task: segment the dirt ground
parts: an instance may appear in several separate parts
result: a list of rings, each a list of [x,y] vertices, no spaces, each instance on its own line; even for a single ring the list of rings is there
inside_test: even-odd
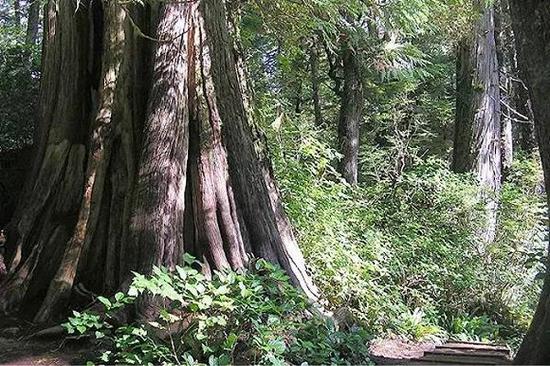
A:
[[[40,329],[27,322],[13,318],[2,318],[0,322],[0,365],[82,365],[91,359],[92,345],[83,341],[65,339],[60,331],[47,336],[35,336]],[[432,351],[436,346],[433,342],[412,343],[398,337],[374,340],[370,346],[370,351],[374,362],[378,364],[392,364],[396,361],[422,357],[425,351]]]
[[[435,350],[436,344],[432,342],[411,342],[397,337],[395,338],[377,339],[372,342],[369,348],[372,360],[378,364],[395,363],[393,362],[401,360],[405,361],[411,359],[423,357],[424,352]]]
[[[8,338],[0,337],[0,365],[65,365],[82,364],[87,361],[83,357],[86,352],[65,344],[61,341],[44,341],[12,339]]]
[[[61,334],[53,335],[49,337],[37,337],[33,336],[39,329],[24,321],[4,318],[0,320],[0,365],[66,365],[85,364],[90,354],[90,345],[81,341],[65,340]]]
[[[76,365],[85,364],[90,351],[85,344],[76,344],[64,341],[61,339],[29,339],[13,337],[5,337],[0,335],[0,365],[53,365],[57,366],[68,365]],[[425,351],[433,350],[436,346],[432,343],[411,343],[398,339],[383,339],[374,341],[370,348],[373,361],[379,364],[383,364],[397,360],[404,360],[421,357]],[[0,331],[0,334],[9,333],[13,331],[13,329],[8,328]]]

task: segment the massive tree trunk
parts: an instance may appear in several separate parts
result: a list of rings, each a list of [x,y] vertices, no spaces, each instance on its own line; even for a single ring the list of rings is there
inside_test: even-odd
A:
[[[222,0],[204,0],[193,2],[169,2],[145,7],[115,2],[81,4],[68,0],[49,4],[46,23],[42,91],[42,121],[36,168],[31,174],[32,185],[16,223],[17,233],[8,238],[12,249],[8,278],[0,286],[0,306],[5,311],[22,310],[34,315],[35,321],[46,321],[55,317],[68,303],[73,289],[78,282],[95,293],[111,294],[126,282],[131,270],[149,274],[154,264],[172,267],[180,263],[185,251],[203,260],[206,270],[244,267],[252,256],[262,257],[283,266],[294,284],[314,300],[317,295],[281,204],[268,159],[256,149],[261,137],[250,121],[247,108],[246,85],[235,41],[231,38],[225,5]],[[140,308],[147,316],[148,306]]]
[[[358,165],[360,138],[360,127],[363,117],[364,101],[362,77],[360,60],[356,52],[351,46],[348,41],[344,41],[342,45],[343,83],[342,89],[340,95],[340,109],[338,129],[338,136],[340,147],[340,151],[343,156],[339,166],[339,171],[347,182],[351,184],[356,184],[358,180]]]
[[[550,2],[543,0],[510,0],[510,5],[519,60],[519,65],[525,76],[531,99],[537,136],[545,178],[545,186],[549,204],[550,202],[550,106],[548,102],[550,98],[550,37]],[[547,270],[542,293],[531,325],[516,356],[515,363],[520,364],[550,364],[550,271]]]
[[[498,66],[495,43],[494,24],[494,12],[492,7],[485,7],[482,14],[475,27],[473,36],[471,40],[463,40],[459,45],[457,60],[457,83],[456,114],[454,144],[452,168],[455,172],[473,172],[478,179],[485,192],[483,196],[487,203],[487,224],[479,234],[482,244],[493,242],[495,234],[497,202],[495,196],[501,188],[501,152],[500,101]]]

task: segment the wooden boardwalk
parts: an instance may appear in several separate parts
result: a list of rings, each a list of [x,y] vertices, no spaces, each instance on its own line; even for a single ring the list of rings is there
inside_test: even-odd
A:
[[[442,345],[436,346],[430,350],[424,351],[421,357],[395,359],[375,357],[373,360],[376,364],[393,365],[495,365],[507,365],[512,363],[512,356],[510,348],[506,346],[475,342],[450,341]]]

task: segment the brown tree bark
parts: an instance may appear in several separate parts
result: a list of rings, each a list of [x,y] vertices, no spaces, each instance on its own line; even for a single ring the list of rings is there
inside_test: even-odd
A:
[[[457,60],[457,86],[455,132],[452,167],[453,171],[461,173],[468,172],[473,172],[478,179],[485,192],[484,197],[487,203],[487,225],[479,234],[482,243],[489,243],[494,240],[496,225],[497,203],[495,197],[501,186],[501,151],[500,100],[498,66],[495,43],[494,22],[494,9],[490,6],[483,8],[483,13],[475,26],[472,39],[463,41],[459,44]]]
[[[518,54],[519,65],[524,74],[532,103],[536,132],[545,178],[545,186],[549,204],[550,204],[550,106],[548,102],[550,96],[550,47],[550,2],[543,0],[510,0],[510,6]],[[541,295],[533,320],[514,361],[517,364],[550,364],[550,271],[547,270]]]
[[[340,151],[343,156],[338,169],[346,181],[350,184],[357,184],[358,180],[358,166],[360,139],[360,125],[363,119],[364,99],[361,66],[360,61],[356,52],[345,40],[342,45],[343,84],[340,96],[340,106],[338,130],[338,138],[340,146]]]
[[[110,294],[126,283],[132,270],[148,274],[154,265],[173,267],[181,262],[184,251],[202,259],[208,269],[243,268],[251,256],[262,257],[283,266],[293,283],[314,300],[317,295],[283,209],[268,159],[258,153],[257,144],[261,137],[253,125],[247,107],[245,73],[240,67],[237,43],[230,34],[231,27],[223,0],[202,0],[194,2],[169,2],[143,7],[115,2],[92,2],[78,8],[70,1],[48,5],[42,100],[43,116],[34,182],[16,223],[17,235],[9,241],[14,248],[7,280],[0,284],[0,306],[4,311],[27,310],[37,322],[52,319],[68,304],[73,289],[78,282],[95,293]],[[146,317],[153,304],[143,300],[139,309]]]

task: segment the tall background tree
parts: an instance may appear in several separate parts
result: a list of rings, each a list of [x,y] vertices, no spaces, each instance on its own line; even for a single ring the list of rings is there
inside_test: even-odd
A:
[[[495,35],[494,7],[478,1],[475,6],[480,9],[480,16],[475,25],[472,34],[459,43],[457,61],[457,75],[456,116],[452,167],[455,172],[473,172],[486,192],[484,196],[487,201],[487,225],[480,233],[480,240],[486,244],[494,241],[496,233],[497,205],[497,196],[501,186],[502,173],[500,104],[499,73]]]
[[[339,170],[345,180],[351,184],[357,184],[358,178],[360,138],[360,126],[363,120],[364,100],[362,66],[361,57],[359,51],[353,47],[352,42],[349,39],[341,41],[341,47],[340,54],[343,72],[343,81],[339,94],[341,101],[338,124],[338,138],[342,155],[342,159],[339,164]]]
[[[40,12],[41,2],[38,0],[31,0],[28,5],[27,27],[26,30],[26,43],[33,45],[37,42],[39,27],[40,17]]]

